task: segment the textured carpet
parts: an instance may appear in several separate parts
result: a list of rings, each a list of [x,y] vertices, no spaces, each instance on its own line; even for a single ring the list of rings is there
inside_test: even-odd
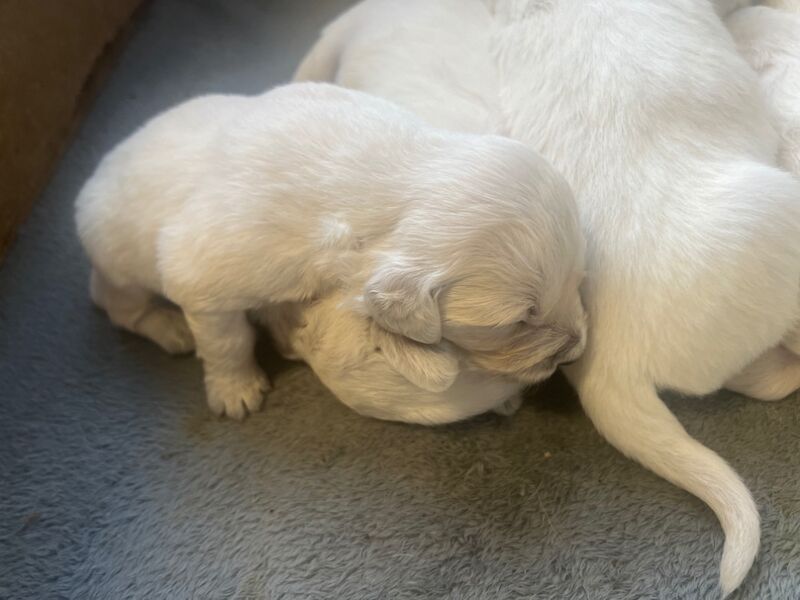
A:
[[[118,67],[0,272],[0,599],[404,599],[635,599],[714,598],[722,535],[713,514],[699,501],[629,462],[600,439],[561,380],[538,389],[513,419],[490,416],[443,428],[412,427],[361,418],[335,401],[303,366],[278,362],[262,347],[262,358],[277,387],[262,412],[242,424],[212,418],[204,405],[200,365],[192,358],[172,359],[147,342],[115,330],[90,306],[86,292],[88,267],[72,230],[72,203],[79,186],[105,151],[149,116],[190,96],[205,92],[254,92],[287,79],[320,25],[346,5],[345,1],[159,0],[146,10]],[[752,489],[763,513],[764,548],[737,599],[795,599],[800,597],[800,405],[790,400],[769,405],[727,395],[701,400],[672,399],[671,406],[692,434],[730,460]]]

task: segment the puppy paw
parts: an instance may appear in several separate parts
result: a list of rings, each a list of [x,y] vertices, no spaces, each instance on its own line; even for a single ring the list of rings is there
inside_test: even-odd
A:
[[[521,406],[523,401],[522,397],[517,393],[492,410],[496,413],[503,416],[511,416],[517,412]]]
[[[261,408],[263,401],[263,395],[271,389],[270,381],[258,367],[254,367],[245,374],[218,376],[206,376],[206,382],[207,398],[209,407],[216,416],[225,416],[237,420],[243,420],[250,413],[254,413]]]

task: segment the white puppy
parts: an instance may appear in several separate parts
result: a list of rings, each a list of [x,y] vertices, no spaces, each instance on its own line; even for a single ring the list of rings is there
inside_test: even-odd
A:
[[[755,80],[708,3],[677,1],[563,1],[529,19],[516,19],[514,11],[531,3],[512,0],[498,12],[494,49],[502,74],[503,110],[511,136],[528,142],[562,170],[576,190],[590,249],[587,297],[594,330],[585,357],[567,371],[590,418],[609,441],[656,472],[705,500],[717,514],[726,533],[720,576],[723,594],[736,589],[749,569],[759,545],[758,512],[746,487],[726,462],[691,438],[659,399],[657,389],[670,389],[693,395],[709,394],[728,383],[755,397],[770,399],[784,396],[800,387],[800,357],[779,344],[791,335],[800,315],[800,183],[774,166],[778,140],[768,121]],[[580,154],[567,141],[580,140]],[[584,111],[585,119],[575,119],[576,110]]]
[[[794,12],[787,11],[792,8],[788,2],[771,2],[782,8],[773,8],[766,6],[751,7],[734,13],[726,22],[740,52],[758,73],[764,97],[767,103],[773,123],[781,136],[781,146],[778,160],[781,165],[800,177],[800,2],[795,3]]]
[[[458,350],[410,342],[398,348],[398,336],[389,335],[368,319],[347,310],[348,299],[344,293],[338,291],[320,300],[308,303],[287,303],[265,307],[256,315],[268,329],[279,351],[287,358],[305,360],[320,379],[342,402],[360,414],[381,419],[429,425],[448,423],[468,418],[490,410],[506,415],[513,413],[520,405],[519,382],[500,376],[493,376],[458,363]],[[416,382],[424,381],[430,369],[451,375],[453,382],[446,390],[434,391],[419,386]]]
[[[267,302],[308,301],[341,286],[358,299],[352,304],[398,337],[398,349],[412,340],[435,345],[444,335],[468,351],[466,362],[525,381],[537,381],[582,352],[585,336],[584,314],[578,291],[583,264],[583,245],[571,192],[557,173],[523,144],[499,137],[456,134],[432,129],[407,112],[373,96],[324,84],[295,84],[256,97],[210,96],[189,101],[158,116],[108,154],[79,195],[76,216],[79,234],[93,264],[91,295],[117,325],[151,338],[170,352],[196,350],[204,362],[208,401],[213,412],[239,418],[260,406],[268,382],[252,357],[253,333],[244,313]],[[447,388],[454,377],[432,369],[423,384],[436,391]],[[161,295],[184,310],[156,301]]]
[[[727,535],[719,577],[723,593],[735,589],[748,571],[759,546],[759,514],[746,487],[723,459],[691,438],[658,397],[659,388],[702,396],[727,385],[764,400],[785,396],[800,386],[800,370],[796,326],[800,313],[800,183],[774,166],[778,140],[767,118],[753,73],[740,57],[710,2],[698,0],[556,0],[491,0],[484,5],[490,24],[486,44],[494,58],[495,116],[487,119],[501,132],[531,145],[563,172],[575,190],[588,243],[586,295],[593,329],[584,357],[567,371],[597,429],[621,451],[704,500],[716,512]],[[385,91],[377,79],[414,81],[413,74],[439,56],[431,37],[427,59],[417,51],[431,24],[415,39],[403,23],[414,23],[431,13],[413,2],[402,23],[393,18],[385,0],[368,0],[328,28],[320,43],[335,32],[349,31],[329,61],[338,73],[354,72],[365,61],[372,73],[365,91]],[[439,16],[435,27],[450,30],[449,41],[465,26],[456,7],[449,16]],[[344,21],[368,4],[374,6],[372,17],[357,24],[369,33],[354,33]],[[383,69],[379,55],[401,55],[408,48],[405,71]],[[413,109],[415,94],[404,89],[403,101]],[[426,92],[424,81],[414,93],[422,98]],[[485,70],[485,58],[478,58],[478,70]],[[451,47],[442,56],[458,55]],[[426,84],[436,91],[440,82]]]
[[[373,0],[357,4],[327,26],[323,33],[296,70],[294,81],[330,81],[349,88],[364,90],[408,108],[434,126],[463,132],[486,133],[496,131],[497,105],[496,70],[488,51],[490,16],[480,0]]]

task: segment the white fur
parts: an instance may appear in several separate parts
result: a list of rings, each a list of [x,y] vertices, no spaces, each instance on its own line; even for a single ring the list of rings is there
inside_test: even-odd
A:
[[[728,28],[737,43],[738,49],[759,75],[762,90],[774,125],[781,137],[779,164],[800,177],[800,3],[795,5],[796,12],[792,13],[785,10],[763,6],[753,7],[734,13],[727,21]],[[782,7],[788,7],[789,3],[777,2]]]
[[[772,355],[783,338],[788,351],[800,312],[800,183],[775,167],[778,139],[769,122],[753,74],[739,56],[710,2],[698,0],[551,0],[495,0],[486,4],[491,13],[488,47],[496,63],[490,85],[497,85],[495,116],[486,119],[496,130],[529,144],[562,171],[576,191],[583,225],[588,237],[588,273],[585,290],[593,330],[584,357],[567,371],[597,429],[622,452],[704,500],[716,513],[727,536],[719,575],[724,595],[739,586],[757,553],[760,535],[758,511],[746,487],[727,463],[689,436],[659,398],[659,388],[702,396],[750,375],[748,392],[766,399],[797,387],[800,361],[795,353]],[[391,50],[359,47],[359,33],[348,32],[354,45],[338,47],[338,71],[356,70],[342,61],[366,61],[374,75],[366,91],[386,91],[373,78],[413,80],[401,71],[384,69],[374,56],[404,53],[408,72],[432,61],[418,51],[420,40],[404,41],[416,35],[377,12],[360,26],[391,42]],[[437,27],[455,32],[464,27],[458,10],[451,7],[449,18],[438,18]],[[441,83],[423,81],[414,93],[404,91],[406,107]],[[430,13],[413,3],[417,13],[404,18],[412,23]],[[429,39],[427,53],[437,57],[435,38]],[[418,37],[425,40],[433,29],[430,21]],[[385,0],[367,0],[374,7],[386,6]],[[457,49],[446,48],[443,55],[457,55]]]
[[[528,21],[507,21],[498,29],[494,47],[501,67],[507,123],[513,137],[527,141],[555,163],[575,187],[590,246],[588,300],[594,330],[584,359],[567,371],[578,390],[587,413],[607,439],[633,458],[706,501],[719,517],[727,536],[719,575],[723,594],[738,587],[751,565],[759,544],[758,514],[750,495],[733,470],[718,456],[690,438],[658,398],[656,389],[665,388],[699,396],[715,391],[780,341],[797,321],[800,275],[800,184],[773,167],[777,140],[767,121],[754,80],[706,2],[588,2],[566,1]],[[589,133],[572,116],[576,107],[584,107],[594,128]],[[581,161],[565,142],[583,135]],[[572,73],[567,86],[558,73]],[[552,107],[544,119],[540,108]]]
[[[375,0],[357,4],[327,26],[317,42],[300,64],[294,76],[295,81],[330,81],[349,88],[365,90],[408,108],[435,126],[457,131],[483,133],[495,130],[496,92],[495,69],[488,52],[490,16],[483,3],[473,0]]]
[[[761,0],[759,4],[769,7],[795,13],[800,13],[800,0]]]
[[[443,335],[468,350],[463,361],[527,381],[540,379],[582,352],[586,324],[575,277],[583,268],[583,243],[570,190],[552,168],[522,144],[501,137],[458,134],[432,129],[401,108],[369,95],[324,84],[294,84],[255,97],[209,96],[189,101],[158,116],[110,152],[77,198],[78,232],[94,266],[92,296],[117,325],[151,338],[169,351],[190,351],[195,341],[204,364],[209,404],[214,412],[238,418],[259,407],[268,382],[252,357],[253,333],[244,313],[267,303],[307,301],[344,287],[351,298],[349,309],[362,311],[387,330],[429,345],[439,343]],[[450,378],[445,361],[432,361],[419,383],[439,392]],[[402,339],[394,346],[400,353],[410,346]],[[184,310],[156,301],[161,295]]]
[[[381,419],[431,425],[454,422],[491,410],[507,415],[513,413],[520,405],[519,384],[511,379],[490,375],[459,364],[455,354],[433,346],[420,344],[399,336],[389,336],[368,320],[346,309],[347,299],[341,292],[336,292],[316,302],[266,307],[259,312],[260,321],[268,327],[275,343],[285,356],[306,361],[325,385],[345,404],[360,414]],[[412,383],[426,377],[432,372],[448,373],[448,380],[434,392],[429,380],[424,388]],[[438,361],[449,363],[445,368],[431,370],[430,365]],[[397,344],[405,347],[398,351]]]

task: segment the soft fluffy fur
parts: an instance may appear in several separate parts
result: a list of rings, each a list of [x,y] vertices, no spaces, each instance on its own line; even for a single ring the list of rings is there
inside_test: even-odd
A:
[[[762,90],[774,125],[781,137],[778,161],[782,166],[800,177],[800,2],[784,2],[770,2],[778,8],[759,6],[736,11],[727,21],[728,28],[736,41],[738,49],[759,75]]]
[[[267,326],[278,349],[287,358],[303,360],[309,364],[320,379],[341,401],[362,415],[388,420],[431,425],[454,422],[491,410],[504,414],[512,414],[520,406],[519,383],[506,377],[488,375],[482,371],[458,365],[458,350],[410,342],[398,347],[399,336],[391,336],[368,320],[346,309],[348,298],[340,290],[318,301],[307,303],[288,303],[264,308],[258,312],[259,320]],[[428,379],[430,372],[446,374],[448,380],[446,387]]]
[[[550,375],[559,362],[575,359],[584,347],[585,323],[578,287],[583,265],[583,243],[570,190],[556,172],[523,144],[495,136],[464,135],[434,130],[409,113],[381,99],[324,84],[299,84],[276,89],[259,97],[211,96],[191,100],[157,117],[109,153],[76,201],[78,231],[93,264],[92,296],[116,324],[151,338],[170,352],[190,351],[195,343],[204,364],[209,405],[214,412],[238,418],[259,407],[268,382],[252,357],[253,333],[244,313],[267,302],[306,301],[344,286],[354,298],[349,309],[363,311],[395,336],[399,353],[414,341],[436,345],[444,335],[469,352],[465,362],[528,382]],[[439,363],[431,363],[424,378],[436,392],[447,388],[455,378],[453,371],[433,372]],[[162,295],[184,310],[156,301]]]
[[[793,354],[790,370],[765,358],[797,323],[800,274],[800,184],[773,166],[778,142],[768,123],[754,80],[706,2],[565,2],[528,20],[515,19],[507,9],[500,14],[494,49],[503,74],[504,112],[512,137],[527,140],[562,169],[576,189],[590,247],[587,300],[595,329],[585,359],[566,371],[579,391],[585,409],[600,431],[621,450],[709,503],[727,533],[719,577],[724,594],[736,588],[750,567],[759,543],[758,513],[747,489],[724,460],[689,437],[656,395],[660,387],[700,396],[714,391],[749,367],[770,372],[768,390],[755,386],[745,391],[756,396],[786,395],[800,385],[800,358]],[[590,111],[591,134],[571,115],[579,105]],[[585,134],[580,158],[564,141]],[[581,36],[564,36],[564,28],[578,25]],[[556,73],[573,73],[567,85]]]
[[[334,81],[345,87],[366,90],[410,109],[430,123],[457,131],[484,133],[496,130],[497,106],[496,70],[488,51],[490,16],[481,1],[443,0],[406,0],[402,2],[378,0],[359,3],[326,27],[323,34],[298,67],[294,76],[295,81]]]
[[[779,140],[771,127],[752,73],[738,54],[710,2],[697,0],[639,2],[567,0],[548,2],[499,0],[487,3],[490,53],[494,57],[497,111],[492,120],[497,130],[530,144],[564,173],[576,190],[583,224],[589,239],[587,299],[593,330],[584,358],[567,370],[591,419],[606,438],[627,455],[704,500],[716,512],[727,535],[719,577],[724,594],[740,585],[760,545],[758,512],[750,494],[734,471],[717,455],[691,438],[659,399],[659,388],[700,396],[727,385],[768,400],[785,395],[800,386],[800,362],[791,335],[800,315],[800,183],[774,166]],[[413,37],[405,63],[412,72],[427,61],[416,49],[433,27],[414,33],[380,17],[386,0],[375,0],[372,20],[364,24],[373,40],[382,35],[395,54],[402,53],[404,37]],[[337,73],[354,69],[346,61],[370,61],[375,79],[405,77],[396,70],[382,70],[368,48],[339,45]],[[457,9],[446,19],[439,19],[435,27],[462,28]],[[321,41],[346,27],[340,22],[326,31]],[[416,94],[424,98],[427,89],[422,84]]]

